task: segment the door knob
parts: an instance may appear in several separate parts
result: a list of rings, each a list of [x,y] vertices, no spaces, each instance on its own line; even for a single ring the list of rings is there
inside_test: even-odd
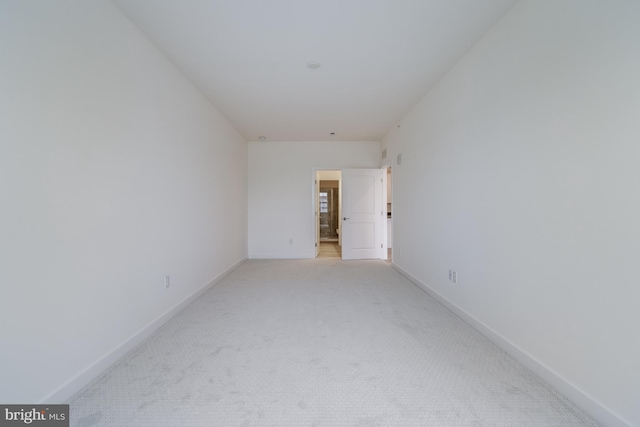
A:
[[[347,217],[343,217],[343,220],[346,220],[351,219]]]

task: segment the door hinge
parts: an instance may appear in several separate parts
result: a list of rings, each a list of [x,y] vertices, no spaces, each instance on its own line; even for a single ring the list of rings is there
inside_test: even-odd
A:
[[[318,243],[315,243],[315,247],[318,247]]]

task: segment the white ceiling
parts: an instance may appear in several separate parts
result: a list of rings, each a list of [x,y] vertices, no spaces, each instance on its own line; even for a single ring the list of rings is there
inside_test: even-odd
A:
[[[112,0],[120,9],[209,99],[248,140],[253,141],[263,134],[270,141],[380,140],[452,65],[514,4],[516,0],[163,0]],[[320,62],[320,68],[312,70],[305,65],[312,61]]]

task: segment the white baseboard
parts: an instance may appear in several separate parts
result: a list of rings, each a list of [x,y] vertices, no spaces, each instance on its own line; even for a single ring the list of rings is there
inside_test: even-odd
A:
[[[545,381],[554,389],[567,398],[604,426],[613,427],[629,427],[633,425],[621,417],[554,371],[521,349],[503,336],[480,321],[476,318],[459,307],[394,263],[392,263],[393,268],[422,290],[432,297],[458,317],[475,329]]]
[[[169,320],[198,298],[243,263],[247,260],[244,258],[186,298],[172,307],[163,314],[148,324],[128,339],[84,370],[79,373],[61,386],[40,400],[39,403],[62,403],[64,402],[100,375],[129,352],[145,340]]]

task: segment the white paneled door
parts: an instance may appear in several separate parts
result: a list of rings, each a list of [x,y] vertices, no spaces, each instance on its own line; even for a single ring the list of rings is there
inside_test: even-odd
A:
[[[342,169],[342,197],[343,203],[342,216],[342,259],[386,259],[386,240],[384,236],[386,220],[386,169]]]
[[[315,214],[314,218],[315,224],[315,255],[316,259],[319,255],[320,249],[320,203],[319,199],[320,195],[320,177],[319,172],[316,171],[315,176],[315,187],[314,191],[315,197]]]

